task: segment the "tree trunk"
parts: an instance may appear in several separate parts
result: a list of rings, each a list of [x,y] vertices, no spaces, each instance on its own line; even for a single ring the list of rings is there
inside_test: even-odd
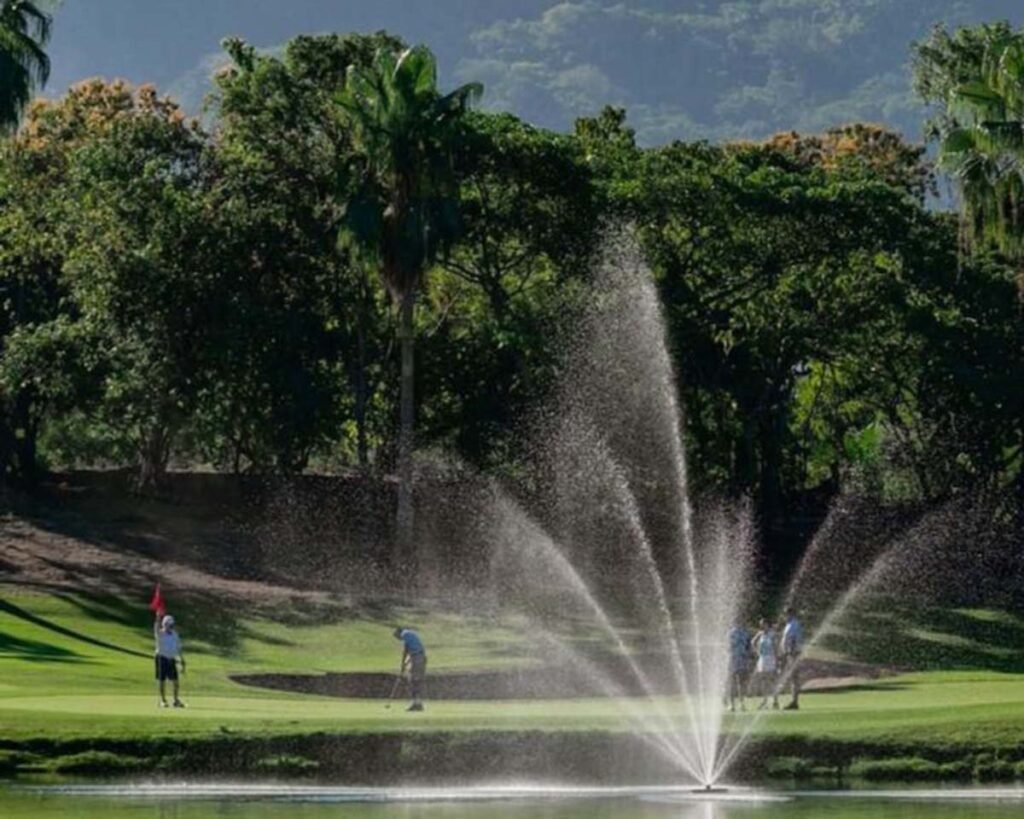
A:
[[[13,439],[16,467],[16,475],[24,487],[30,490],[35,488],[38,476],[37,469],[37,454],[38,422],[34,417],[32,396],[27,392],[21,392],[15,403],[14,425],[15,431]]]
[[[158,490],[164,482],[170,451],[171,432],[166,426],[157,423],[150,429],[144,432],[139,447],[140,461],[136,487],[138,491],[144,493]]]
[[[34,490],[37,485],[39,475],[37,453],[37,442],[38,432],[36,424],[26,424],[21,438],[17,439],[18,460],[20,477],[25,487],[30,490]]]
[[[414,469],[413,455],[414,451],[414,324],[415,290],[404,294],[401,299],[399,333],[401,352],[399,449],[398,456],[398,475],[399,479],[396,524],[396,545],[403,574],[410,583],[415,574],[415,564],[416,556],[413,542],[414,520],[414,498],[413,491]]]
[[[14,465],[14,454],[15,446],[14,433],[5,417],[0,423],[0,483],[6,485],[13,479]]]

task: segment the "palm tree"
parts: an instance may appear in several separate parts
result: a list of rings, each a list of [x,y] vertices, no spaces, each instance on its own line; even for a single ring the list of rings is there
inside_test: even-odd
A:
[[[43,49],[49,39],[51,28],[52,18],[42,10],[41,4],[32,0],[0,0],[0,131],[7,131],[17,126],[22,113],[36,91],[47,82],[50,70],[49,58]]]
[[[947,101],[947,127],[943,129],[939,157],[940,165],[951,173],[960,191],[963,207],[964,236],[969,246],[992,245],[1012,260],[1024,264],[1024,33],[1014,33],[987,44],[973,78],[952,88]],[[1022,274],[1021,284],[1024,295],[1024,278]]]
[[[336,99],[351,133],[355,151],[356,189],[349,201],[342,238],[350,237],[377,262],[384,284],[399,312],[398,333],[401,351],[400,420],[398,455],[399,486],[396,525],[397,543],[402,557],[412,563],[414,414],[414,319],[416,298],[429,265],[452,243],[458,231],[458,186],[453,169],[453,155],[462,117],[482,92],[482,86],[471,82],[443,96],[438,90],[436,60],[428,48],[418,45],[399,54],[387,49],[378,50],[370,66],[351,65],[344,89]]]

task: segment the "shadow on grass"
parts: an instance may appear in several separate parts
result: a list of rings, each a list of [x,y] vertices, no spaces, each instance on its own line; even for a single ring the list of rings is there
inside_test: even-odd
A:
[[[844,694],[852,692],[870,692],[874,693],[907,690],[913,687],[913,684],[898,682],[880,682],[876,683],[865,683],[850,685],[844,685],[832,688],[820,688],[808,689],[809,692],[817,695],[840,694]]]
[[[827,635],[823,640],[824,646],[860,661],[884,666],[920,670],[981,670],[1010,673],[1024,673],[1024,622],[1011,616],[992,618],[969,610],[887,603],[870,611],[863,609],[849,613],[842,620],[840,632]]]
[[[145,622],[149,615],[146,609],[139,605],[135,605],[113,595],[89,596],[73,592],[56,592],[52,596],[63,601],[79,610],[82,614],[91,619],[114,623],[129,628],[136,628],[140,622]]]
[[[82,662],[81,655],[68,649],[40,641],[22,639],[5,633],[0,632],[0,657],[39,662],[53,662],[76,663]]]
[[[97,647],[132,656],[148,658],[152,655],[132,649],[125,648],[109,642],[93,638],[84,633],[75,631],[59,625],[36,615],[8,601],[0,600],[0,611],[57,634]]]
[[[242,650],[242,641],[246,639],[280,647],[294,645],[290,640],[260,633],[240,623],[238,617],[220,604],[191,594],[178,596],[170,601],[186,645],[193,640],[208,645],[213,652],[227,656],[238,656]],[[144,606],[128,602],[114,595],[86,595],[70,591],[52,595],[79,610],[88,619],[112,623],[147,634],[151,633],[154,615]]]
[[[240,654],[243,639],[247,638],[273,645],[290,645],[287,641],[256,633],[238,624],[238,620],[221,606],[192,596],[181,596],[173,609],[186,644],[193,640],[209,645],[215,653],[230,656]],[[90,596],[73,593],[62,593],[53,595],[73,606],[87,618],[112,623],[147,634],[151,633],[154,616],[146,607],[126,602],[114,595]]]

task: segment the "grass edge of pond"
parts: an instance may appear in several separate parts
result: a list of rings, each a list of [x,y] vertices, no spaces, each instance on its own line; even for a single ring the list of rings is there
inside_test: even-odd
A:
[[[518,778],[594,783],[653,784],[680,780],[679,773],[637,736],[609,732],[459,731],[355,734],[321,732],[279,736],[119,739],[115,738],[0,740],[0,778],[39,775],[94,777],[188,775],[200,777],[254,776],[288,780],[314,777],[353,784],[450,782],[470,778],[482,781]],[[795,737],[754,738],[731,768],[730,780],[747,783],[984,783],[1024,781],[1024,746],[994,749],[980,745],[916,745],[836,741]]]

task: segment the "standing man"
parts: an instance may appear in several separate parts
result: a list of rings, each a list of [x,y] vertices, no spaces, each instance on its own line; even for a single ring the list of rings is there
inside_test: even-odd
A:
[[[751,638],[747,629],[738,621],[728,632],[729,658],[729,711],[735,711],[736,701],[739,700],[740,710],[745,710],[745,704],[746,686],[751,664],[751,653],[750,648]]]
[[[803,631],[802,626],[797,617],[795,609],[789,607],[786,611],[786,622],[782,633],[781,646],[783,674],[789,677],[792,688],[792,698],[790,703],[786,706],[786,710],[798,710],[800,689],[799,663],[803,645]]]
[[[174,618],[169,614],[162,617],[158,614],[154,622],[154,633],[156,648],[155,664],[156,678],[159,684],[159,707],[168,708],[165,692],[166,681],[171,680],[173,689],[173,708],[184,708],[185,704],[179,699],[179,680],[177,662],[181,662],[181,673],[185,672],[186,666],[179,636],[176,631]]]
[[[393,633],[394,637],[403,643],[403,650],[400,673],[404,675],[408,667],[410,671],[411,692],[412,702],[407,710],[411,712],[423,711],[422,694],[426,671],[427,659],[423,643],[416,631],[405,627],[397,627]]]

